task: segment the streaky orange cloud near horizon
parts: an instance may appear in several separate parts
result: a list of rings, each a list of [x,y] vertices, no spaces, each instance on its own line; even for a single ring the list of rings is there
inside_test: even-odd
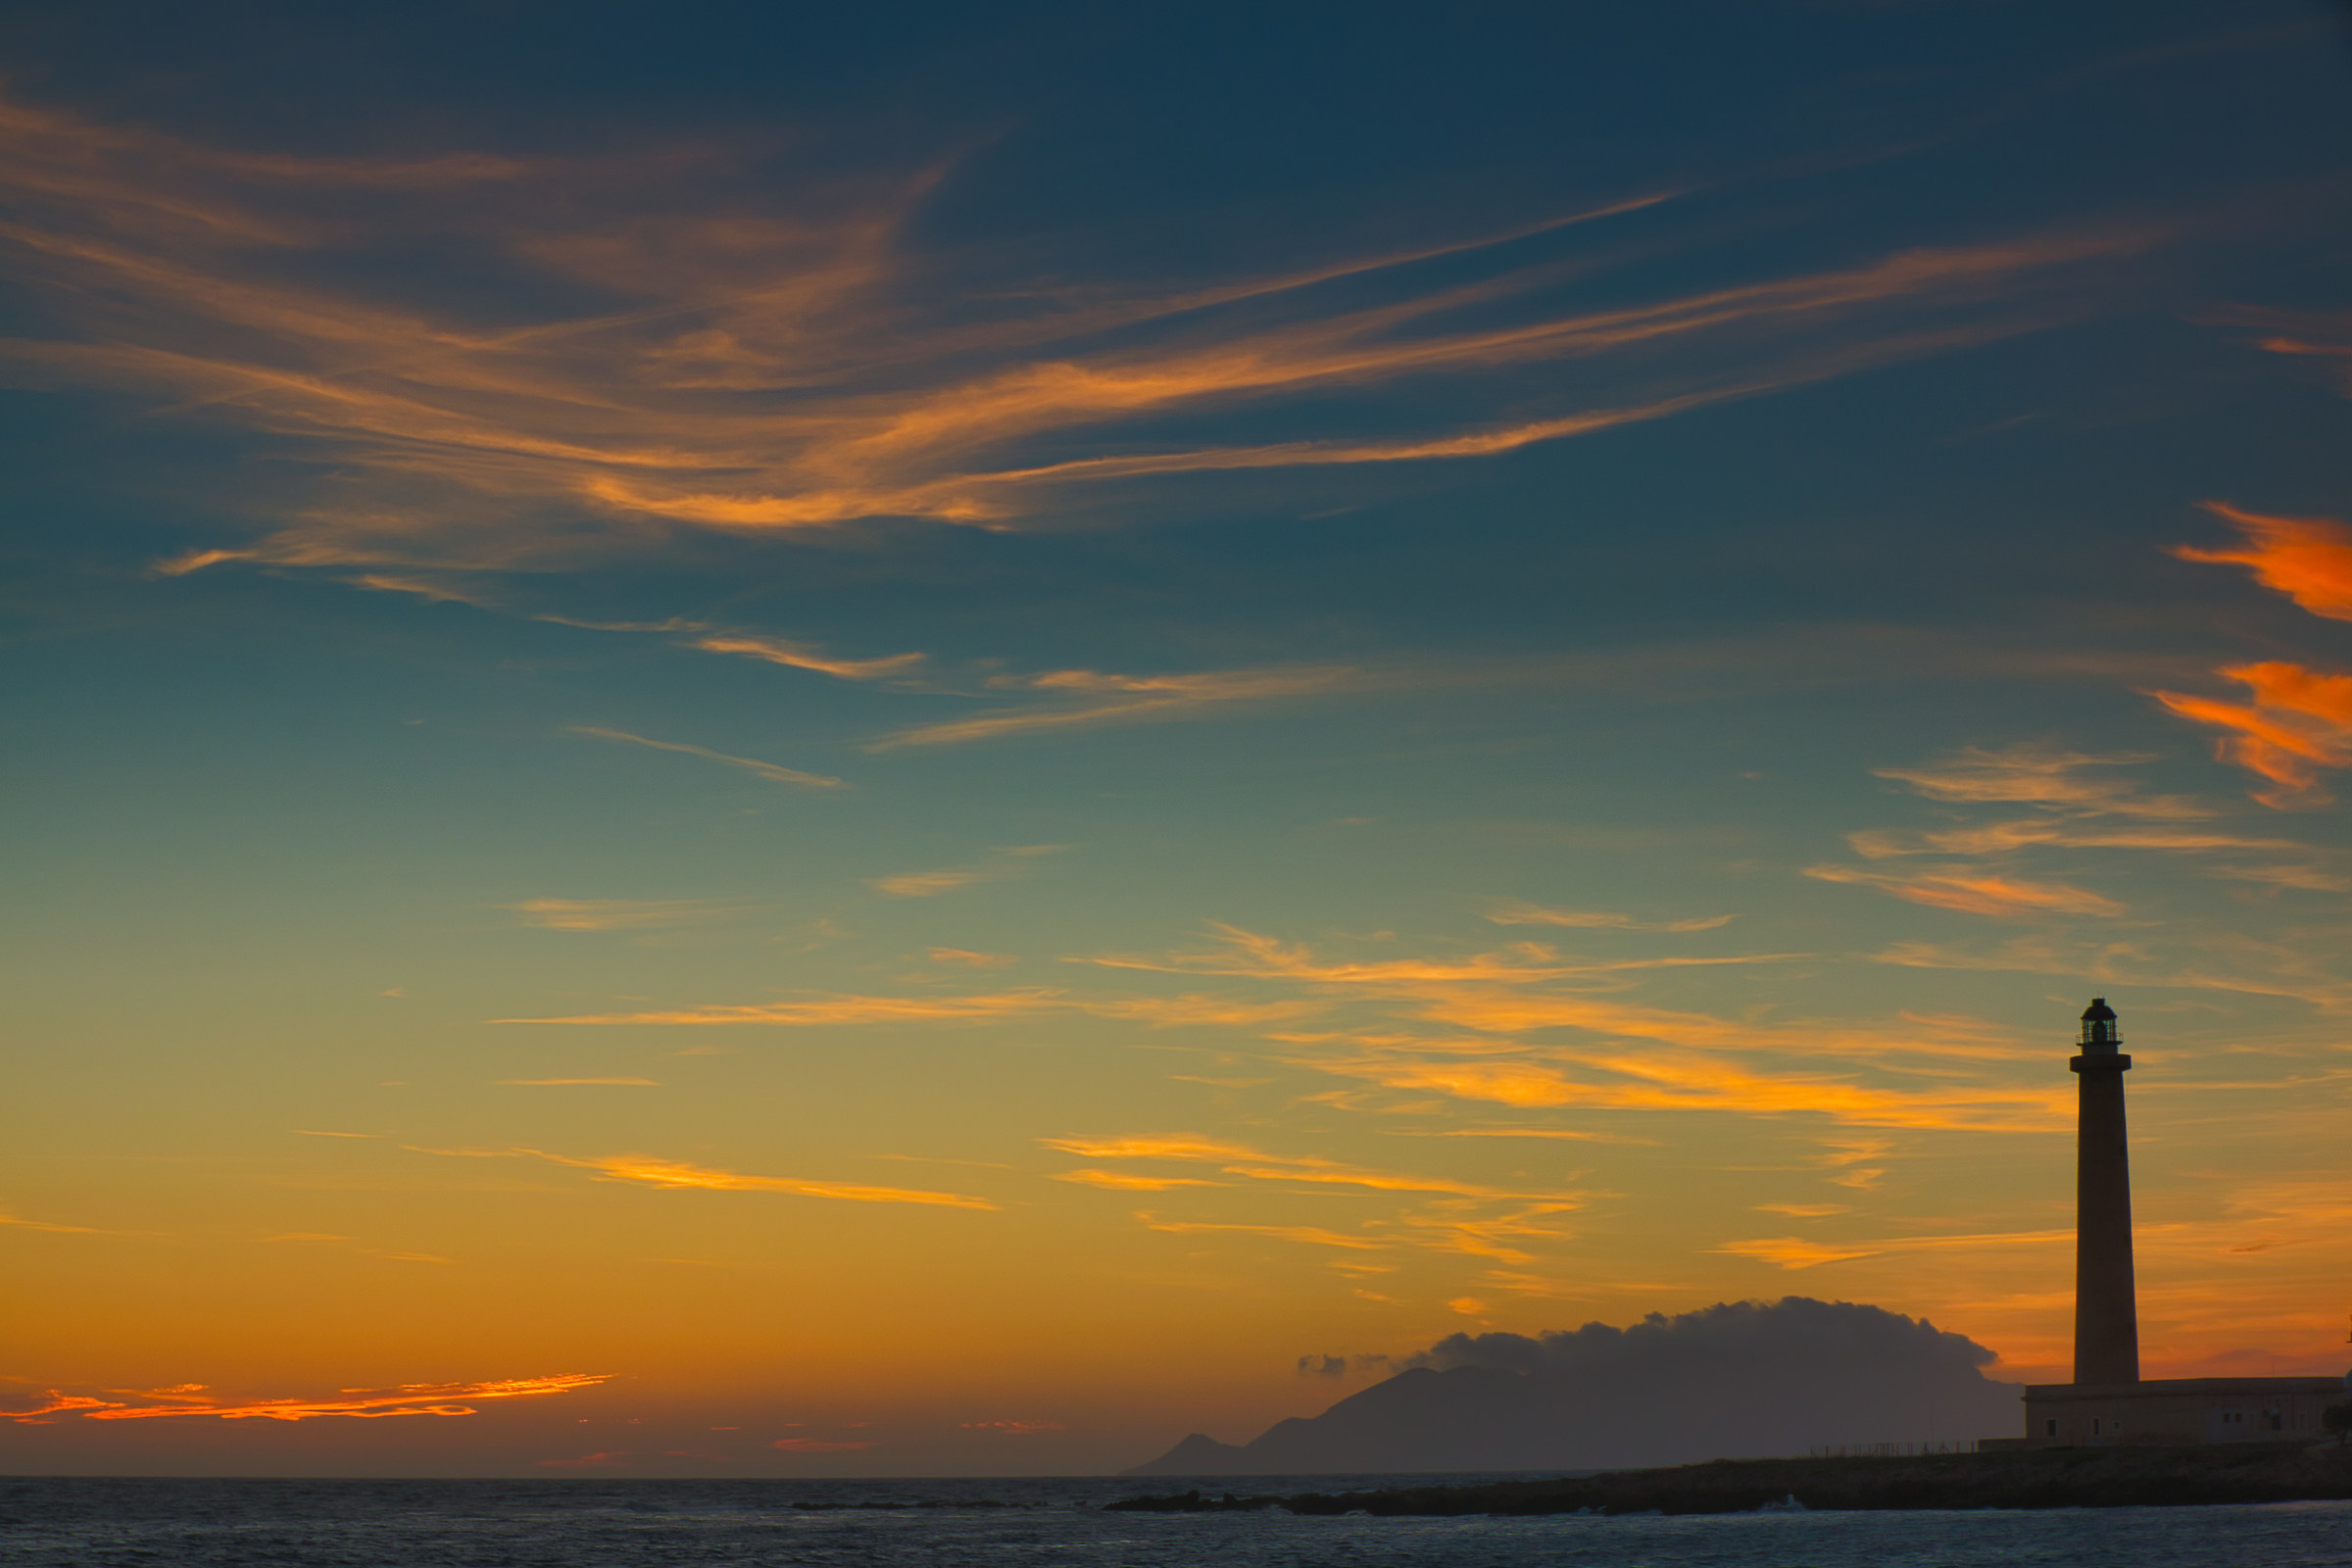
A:
[[[292,1422],[327,1417],[465,1416],[478,1413],[471,1405],[456,1401],[535,1397],[567,1393],[611,1382],[612,1374],[563,1374],[469,1383],[405,1385],[394,1389],[345,1389],[336,1396],[235,1399],[195,1384],[148,1391],[107,1391],[131,1395],[129,1399],[49,1392],[47,1403],[28,1410],[0,1410],[0,1419],[22,1424],[42,1424],[61,1417],[104,1421],[200,1417],[227,1420],[254,1419]],[[140,1397],[154,1402],[130,1402]]]
[[[407,1146],[410,1152],[463,1157],[526,1157],[597,1171],[601,1180],[670,1190],[763,1192],[857,1201],[995,1210],[1001,1205],[971,1195],[841,1182],[749,1175],[641,1154],[623,1154],[590,1157],[568,1156],[533,1149],[484,1150],[443,1150]]]

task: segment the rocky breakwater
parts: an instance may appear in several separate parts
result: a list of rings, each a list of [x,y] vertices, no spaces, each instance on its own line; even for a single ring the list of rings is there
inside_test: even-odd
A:
[[[1116,1510],[1180,1512],[1282,1508],[1294,1513],[1419,1516],[1743,1512],[1791,1506],[1827,1510],[2101,1507],[2352,1499],[2352,1448],[2295,1443],[2166,1448],[2073,1448],[1926,1456],[1719,1461],[1669,1468],[1608,1472],[1580,1477],[1290,1494],[1184,1494],[1130,1498],[1105,1505]]]

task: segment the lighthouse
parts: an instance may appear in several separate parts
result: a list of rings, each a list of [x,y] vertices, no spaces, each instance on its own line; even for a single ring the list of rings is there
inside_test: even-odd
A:
[[[2124,1074],[2133,1062],[2123,1053],[2117,1013],[2099,997],[2082,1013],[2072,1069],[2079,1083],[2076,1294],[2073,1383],[2025,1386],[2026,1433],[2021,1439],[1985,1440],[1984,1446],[2047,1447],[2315,1441],[2322,1435],[2324,1410],[2343,1397],[2352,1381],[2314,1377],[2142,1379],[2140,1375]]]
[[[2140,1381],[2124,1074],[2132,1062],[2122,1051],[2116,1012],[2099,997],[2082,1014],[2078,1054],[2068,1063],[2080,1082],[2077,1191],[2077,1278],[2073,1380],[2078,1384],[2131,1384]]]

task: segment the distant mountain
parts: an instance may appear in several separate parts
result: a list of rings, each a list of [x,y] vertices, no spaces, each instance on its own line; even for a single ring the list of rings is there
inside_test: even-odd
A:
[[[1671,1318],[1655,1315],[1622,1330],[1599,1324],[1542,1336],[1456,1335],[1412,1358],[1405,1369],[1309,1418],[1289,1418],[1238,1447],[1196,1434],[1128,1475],[1222,1475],[1596,1468],[1792,1454],[1831,1445],[2015,1435],[2022,1429],[2017,1388],[1982,1375],[1993,1353],[1959,1335],[1873,1306],[1789,1297],[1777,1303],[1727,1303]]]

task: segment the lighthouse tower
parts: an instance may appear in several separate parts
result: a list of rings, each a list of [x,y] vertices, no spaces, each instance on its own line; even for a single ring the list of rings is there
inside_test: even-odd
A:
[[[1983,1446],[2043,1447],[2316,1441],[2323,1431],[2323,1411],[2343,1397],[2352,1381],[2313,1377],[2161,1379],[2140,1378],[2124,1080],[2132,1059],[2122,1053],[2117,1013],[2098,998],[2082,1013],[2079,1052],[2069,1063],[2079,1082],[2077,1289],[2073,1383],[2025,1387],[2026,1434],[2018,1439],[1982,1441]]]
[[[2124,1075],[2132,1062],[2122,1051],[2116,1012],[2099,997],[2081,1015],[2080,1052],[2069,1063],[2079,1082],[2077,1287],[2074,1376],[2076,1384],[2129,1384],[2140,1381]]]

